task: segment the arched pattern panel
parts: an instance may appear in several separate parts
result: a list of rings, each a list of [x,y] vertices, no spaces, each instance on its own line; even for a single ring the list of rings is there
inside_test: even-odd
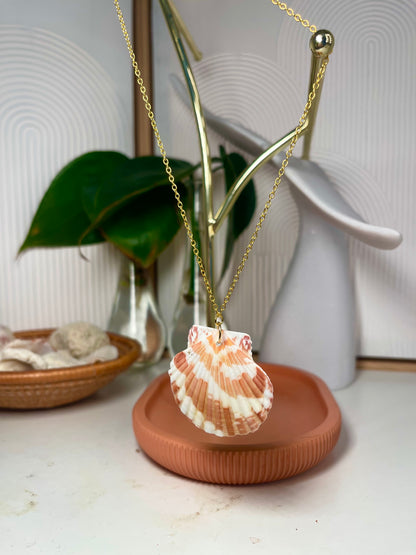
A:
[[[103,65],[92,55],[67,36],[74,34],[79,39],[79,31],[68,25],[65,36],[44,28],[32,27],[29,16],[22,14],[23,24],[0,25],[0,185],[1,189],[0,218],[0,243],[4,267],[0,279],[0,321],[15,329],[58,325],[72,320],[83,319],[105,326],[114,294],[119,262],[115,251],[106,245],[85,248],[90,263],[82,261],[76,249],[33,250],[16,259],[17,250],[24,238],[35,210],[51,179],[71,159],[89,150],[119,150],[131,155],[133,132],[131,98],[131,77],[126,63],[125,82],[125,93],[120,94],[113,67]],[[104,19],[113,19],[112,6],[100,13]],[[104,45],[108,36],[98,34],[94,39]],[[58,6],[55,13],[49,13],[49,18],[59,20]],[[117,19],[114,19],[114,35],[118,37]],[[124,57],[125,52],[120,42],[120,56]]]

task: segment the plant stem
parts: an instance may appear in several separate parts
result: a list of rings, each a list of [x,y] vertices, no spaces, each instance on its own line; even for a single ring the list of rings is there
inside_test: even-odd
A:
[[[202,167],[202,181],[204,194],[202,196],[202,217],[203,227],[201,230],[201,254],[208,277],[215,295],[214,286],[214,234],[211,226],[213,219],[212,176],[210,154],[205,121],[202,110],[199,94],[191,67],[184,47],[175,17],[169,0],[160,0],[160,4],[166,20],[184,75],[186,84],[190,95],[199,139]],[[208,309],[207,320],[209,325],[214,325],[214,315],[211,308],[207,302]],[[182,31],[185,27],[183,21],[181,23]]]

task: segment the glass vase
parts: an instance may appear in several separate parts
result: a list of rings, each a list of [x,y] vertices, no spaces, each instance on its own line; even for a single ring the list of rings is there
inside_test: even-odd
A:
[[[186,236],[185,249],[185,254],[182,281],[178,299],[169,331],[168,343],[169,351],[172,356],[186,348],[189,329],[195,324],[203,325],[207,325],[207,296],[205,287],[200,273],[199,268],[187,237]],[[194,237],[199,244],[199,224],[201,213],[200,197],[201,191],[201,185],[195,182],[190,192],[192,196],[190,206],[190,216]]]
[[[108,326],[109,331],[132,337],[138,341],[142,349],[141,354],[135,364],[137,366],[145,366],[159,361],[165,348],[166,334],[157,301],[155,297],[152,275],[150,270],[145,268],[125,257],[122,263],[119,281]]]

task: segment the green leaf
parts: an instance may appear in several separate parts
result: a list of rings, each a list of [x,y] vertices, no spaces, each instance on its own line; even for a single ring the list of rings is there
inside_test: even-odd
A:
[[[179,229],[181,224],[176,208],[172,191],[170,187],[166,186],[142,194],[120,209],[116,213],[101,224],[100,230],[104,237],[122,251],[125,255],[134,260],[140,262],[142,266],[147,267],[151,265],[172,240]],[[186,202],[184,188],[179,186],[184,203]]]
[[[151,156],[146,156],[128,160],[121,166],[117,168],[117,172],[109,175],[97,190],[85,188],[83,198],[84,207],[89,216],[91,223],[90,230],[95,228],[136,197],[148,191],[169,183],[163,162],[161,157]],[[196,167],[186,161],[170,159],[170,163],[176,183],[180,182],[195,171]],[[174,201],[173,193],[171,194]]]
[[[77,246],[81,238],[90,225],[90,221],[83,208],[82,197],[82,189],[96,190],[107,177],[128,160],[126,156],[118,152],[106,151],[98,151],[84,154],[71,162],[61,170],[53,180],[41,201],[30,226],[29,232],[19,250],[19,254],[27,249],[37,247],[54,247]],[[90,244],[100,242],[104,240],[100,233],[96,231],[91,231],[82,238],[82,244]]]
[[[248,226],[255,211],[256,205],[256,196],[254,183],[251,179],[246,185],[228,216],[227,224],[225,250],[220,280],[224,275],[231,259],[233,247],[236,240]],[[227,154],[224,147],[220,146],[220,154],[224,169],[225,183],[225,190],[228,192],[240,174],[247,168],[248,164],[240,154],[236,153]]]

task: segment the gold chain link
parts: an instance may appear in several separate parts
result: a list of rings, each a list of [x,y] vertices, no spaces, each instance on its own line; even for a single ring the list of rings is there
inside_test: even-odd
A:
[[[309,20],[303,18],[299,13],[295,13],[293,9],[288,7],[287,4],[278,0],[270,0],[273,4],[278,6],[281,10],[286,12],[289,17],[293,17],[295,21],[301,23],[303,27],[309,29],[311,33],[315,33],[317,30],[316,26],[310,24]]]
[[[295,132],[280,168],[272,189],[269,194],[268,198],[244,253],[242,259],[232,280],[223,302],[219,310],[220,314],[223,313],[237,283],[246,263],[248,256],[251,251],[264,222],[285,172],[285,170],[293,153],[294,148],[299,138],[301,130],[306,120],[321,81],[325,73],[328,60],[324,60],[316,78],[309,96],[302,115],[296,128]]]
[[[141,95],[158,145],[169,181],[177,203],[178,210],[183,220],[185,229],[198,265],[214,312],[216,316],[216,324],[220,329],[223,319],[223,314],[242,272],[269,210],[285,172],[287,166],[306,120],[326,70],[328,59],[324,60],[313,85],[306,104],[275,181],[252,235],[246,248],[241,261],[235,273],[220,308],[216,300],[195,239],[182,202],[164,146],[162,142],[143,79],[140,72],[118,0],[114,0],[115,6],[123,35],[125,40]],[[271,0],[273,4],[277,6],[313,33],[316,32],[316,26],[310,25],[308,20],[304,19],[285,4],[276,0]]]

